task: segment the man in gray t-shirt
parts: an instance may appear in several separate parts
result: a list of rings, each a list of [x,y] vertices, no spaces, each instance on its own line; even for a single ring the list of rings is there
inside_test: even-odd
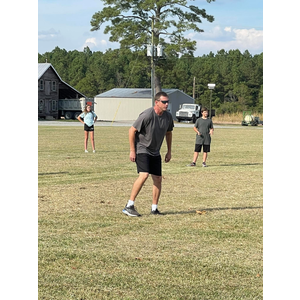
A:
[[[164,92],[160,92],[155,95],[155,106],[148,109],[141,113],[130,129],[129,132],[130,156],[130,160],[136,163],[139,176],[133,185],[131,193],[130,199],[122,212],[129,216],[141,216],[134,208],[134,202],[142,187],[150,173],[153,181],[153,197],[151,214],[161,214],[157,208],[159,198],[161,191],[162,176],[161,171],[161,162],[160,149],[164,139],[166,136],[167,149],[167,153],[165,156],[165,162],[169,162],[171,158],[172,131],[174,126],[172,115],[167,111],[169,100],[168,95]]]
[[[162,115],[158,115],[153,107],[151,107],[140,114],[138,118],[132,126],[137,130],[135,135],[136,153],[138,154],[142,153],[146,153],[153,156],[158,156],[160,153],[160,149],[164,138],[167,132],[172,132],[174,124],[173,123],[172,115],[166,111]]]

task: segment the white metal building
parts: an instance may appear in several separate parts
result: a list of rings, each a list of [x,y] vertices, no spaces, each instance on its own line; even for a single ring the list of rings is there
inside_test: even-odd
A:
[[[94,97],[95,105],[95,112],[98,116],[98,120],[107,121],[114,121],[135,120],[142,111],[152,106],[151,89],[139,88],[115,88],[113,89],[98,95]],[[172,115],[174,120],[176,119],[176,112],[181,104],[186,103],[194,103],[194,99],[192,97],[177,89],[161,89],[168,94],[170,102],[168,109]]]

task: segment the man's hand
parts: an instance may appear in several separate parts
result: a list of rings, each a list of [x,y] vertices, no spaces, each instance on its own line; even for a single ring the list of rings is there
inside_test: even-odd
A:
[[[136,152],[134,151],[130,151],[130,160],[133,162],[135,162],[136,158]]]
[[[137,129],[132,126],[131,126],[129,130],[129,138],[130,154],[130,160],[133,162],[135,162],[136,158],[135,141],[135,135],[137,131]]]
[[[168,163],[171,159],[171,154],[172,153],[168,152],[167,153],[165,156],[165,162]]]

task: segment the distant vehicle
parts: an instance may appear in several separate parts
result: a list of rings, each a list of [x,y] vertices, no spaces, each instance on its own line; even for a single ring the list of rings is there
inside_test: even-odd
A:
[[[259,124],[263,125],[263,121],[260,121],[258,116],[253,116],[251,111],[244,111],[243,114],[243,119],[241,123],[242,126],[247,126],[249,125],[253,126],[257,126]]]
[[[92,108],[92,111],[94,111],[94,99],[92,98],[82,98],[78,99],[59,99],[58,102],[58,116],[59,118],[63,117],[67,120],[72,119],[77,119],[78,117],[82,112],[87,104],[90,104]]]
[[[179,106],[179,110],[177,111],[176,112],[176,117],[178,121],[178,122],[185,121],[192,121],[194,124],[198,118],[201,117],[201,109],[202,105],[200,104],[196,104],[186,103]],[[212,110],[211,113],[211,117],[215,116],[215,110]]]

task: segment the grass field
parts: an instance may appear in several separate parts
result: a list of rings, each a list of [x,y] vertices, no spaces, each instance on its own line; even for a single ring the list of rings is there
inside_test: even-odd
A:
[[[150,216],[152,186],[149,178],[137,199],[136,206],[142,218],[129,218],[121,212],[129,197],[133,182],[137,176],[135,164],[129,161],[128,127],[95,127],[96,154],[92,153],[89,142],[89,153],[84,153],[83,142],[83,129],[79,127],[55,127],[39,126],[39,299],[195,299],[263,299],[263,129],[256,127],[237,127],[215,129],[206,168],[200,167],[202,154],[199,158],[199,166],[193,168],[185,167],[192,159],[195,137],[192,128],[174,128],[172,159],[168,164],[163,163],[163,188],[158,209],[167,214],[163,216]],[[165,154],[166,146],[164,142],[161,153]]]

